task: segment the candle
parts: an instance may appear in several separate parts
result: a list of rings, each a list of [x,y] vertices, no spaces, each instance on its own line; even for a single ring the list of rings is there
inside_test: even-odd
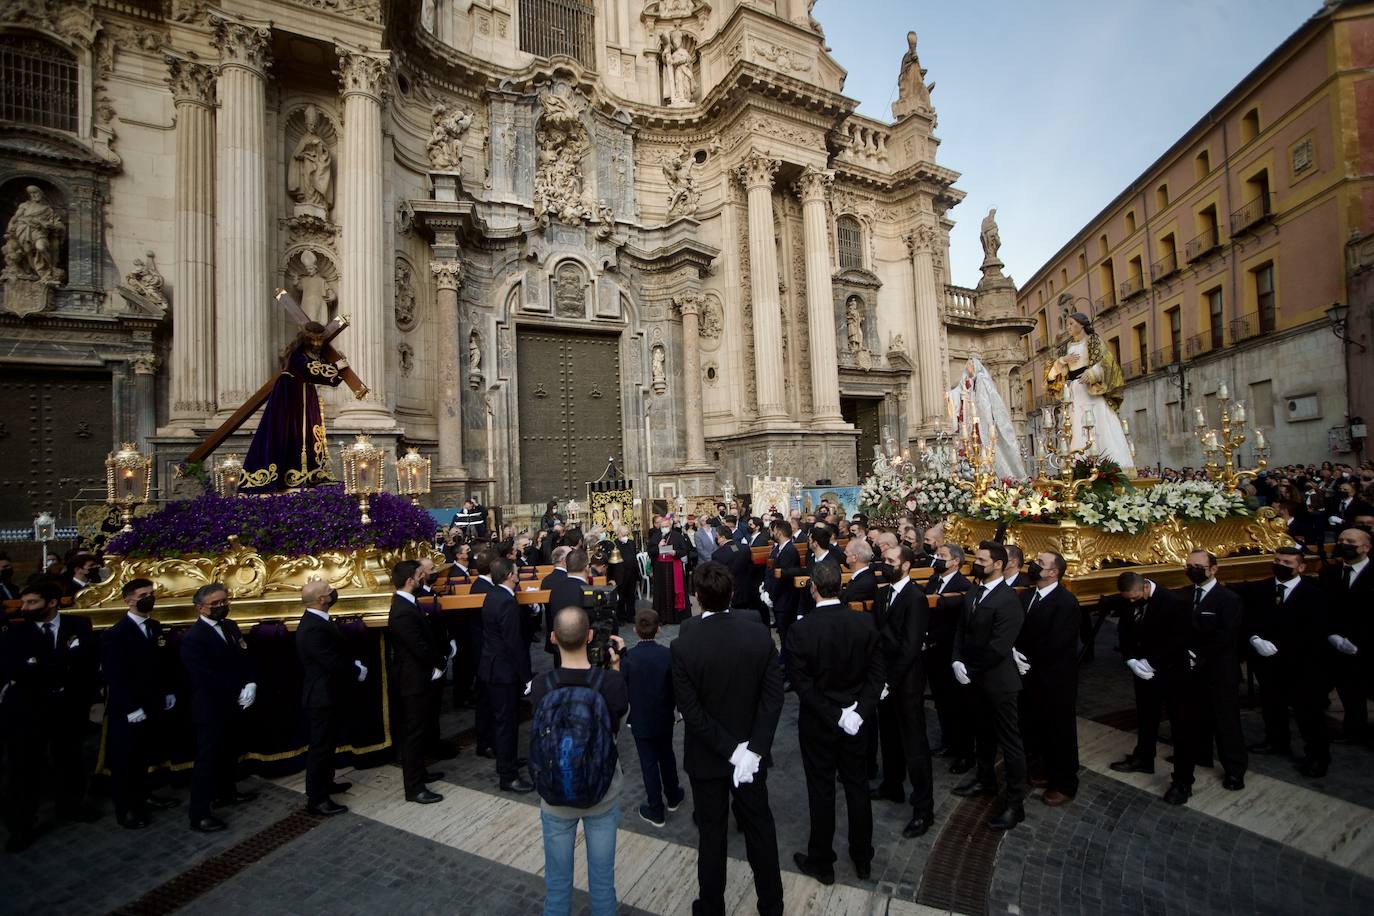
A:
[[[1121,418],[1121,422],[1123,433],[1124,435],[1129,437],[1130,433],[1129,423],[1125,418]]]
[[[1236,424],[1244,424],[1246,420],[1247,414],[1245,406],[1243,401],[1237,401],[1234,406],[1231,413],[1232,419]]]
[[[1195,425],[1198,429],[1202,429],[1207,425],[1205,416],[1202,408],[1198,406],[1195,410]]]
[[[1061,401],[1066,404],[1071,403],[1072,399],[1072,391],[1067,383],[1062,387],[1061,397]]]
[[[1095,427],[1095,415],[1093,410],[1090,408],[1085,410],[1083,415],[1082,424],[1085,429],[1091,429]]]
[[[1217,389],[1217,398],[1222,401],[1229,399],[1229,390],[1225,381],[1219,381]]]
[[[924,452],[926,448],[926,440],[923,438],[918,438],[918,451]]]
[[[1258,449],[1265,449],[1267,446],[1263,430],[1257,427],[1255,430],[1255,444]]]

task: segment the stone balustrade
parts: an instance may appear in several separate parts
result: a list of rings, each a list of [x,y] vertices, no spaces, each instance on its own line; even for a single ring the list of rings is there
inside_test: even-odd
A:
[[[949,285],[945,286],[945,309],[947,317],[972,318],[976,317],[976,305],[978,294],[974,289]]]
[[[888,162],[888,144],[891,134],[889,128],[880,121],[853,114],[840,126],[840,132],[847,145],[845,150],[841,153],[841,158],[874,167]]]

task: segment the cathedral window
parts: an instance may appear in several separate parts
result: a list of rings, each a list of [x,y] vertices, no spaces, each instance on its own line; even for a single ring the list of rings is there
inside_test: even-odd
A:
[[[858,220],[851,216],[840,216],[836,222],[837,250],[841,269],[860,269],[864,268],[862,241],[862,227]]]
[[[75,59],[60,46],[44,38],[30,35],[0,35],[0,120],[73,132],[78,131],[78,69]]]
[[[519,0],[519,25],[520,49],[540,57],[570,56],[588,68],[595,67],[594,30],[594,11],[591,3],[584,0]]]

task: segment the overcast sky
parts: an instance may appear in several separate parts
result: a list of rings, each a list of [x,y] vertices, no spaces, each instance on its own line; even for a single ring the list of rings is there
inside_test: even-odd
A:
[[[977,228],[988,207],[997,207],[1006,272],[1021,284],[1322,4],[1317,0],[928,0],[819,0],[814,10],[838,63],[849,71],[844,94],[860,101],[860,112],[889,122],[908,28],[919,33],[918,54],[936,88],[932,98],[938,117],[939,163],[963,174],[956,185],[968,195],[950,214],[956,222],[951,247],[952,280],[956,285],[975,286],[982,257]]]

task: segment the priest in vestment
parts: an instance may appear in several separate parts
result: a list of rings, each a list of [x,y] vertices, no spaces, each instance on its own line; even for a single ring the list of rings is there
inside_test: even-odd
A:
[[[341,357],[335,362],[326,361],[321,354],[326,329],[317,322],[308,322],[284,354],[282,368],[270,394],[244,463],[244,475],[239,494],[257,495],[314,486],[335,480],[330,470],[326,430],[316,385],[337,387],[342,380],[340,370],[347,367],[347,361]]]
[[[684,532],[673,524],[673,516],[665,516],[659,527],[650,532],[647,542],[647,549],[652,569],[653,591],[653,606],[662,624],[677,624],[691,615],[690,601],[686,586],[686,562],[691,548]]]

